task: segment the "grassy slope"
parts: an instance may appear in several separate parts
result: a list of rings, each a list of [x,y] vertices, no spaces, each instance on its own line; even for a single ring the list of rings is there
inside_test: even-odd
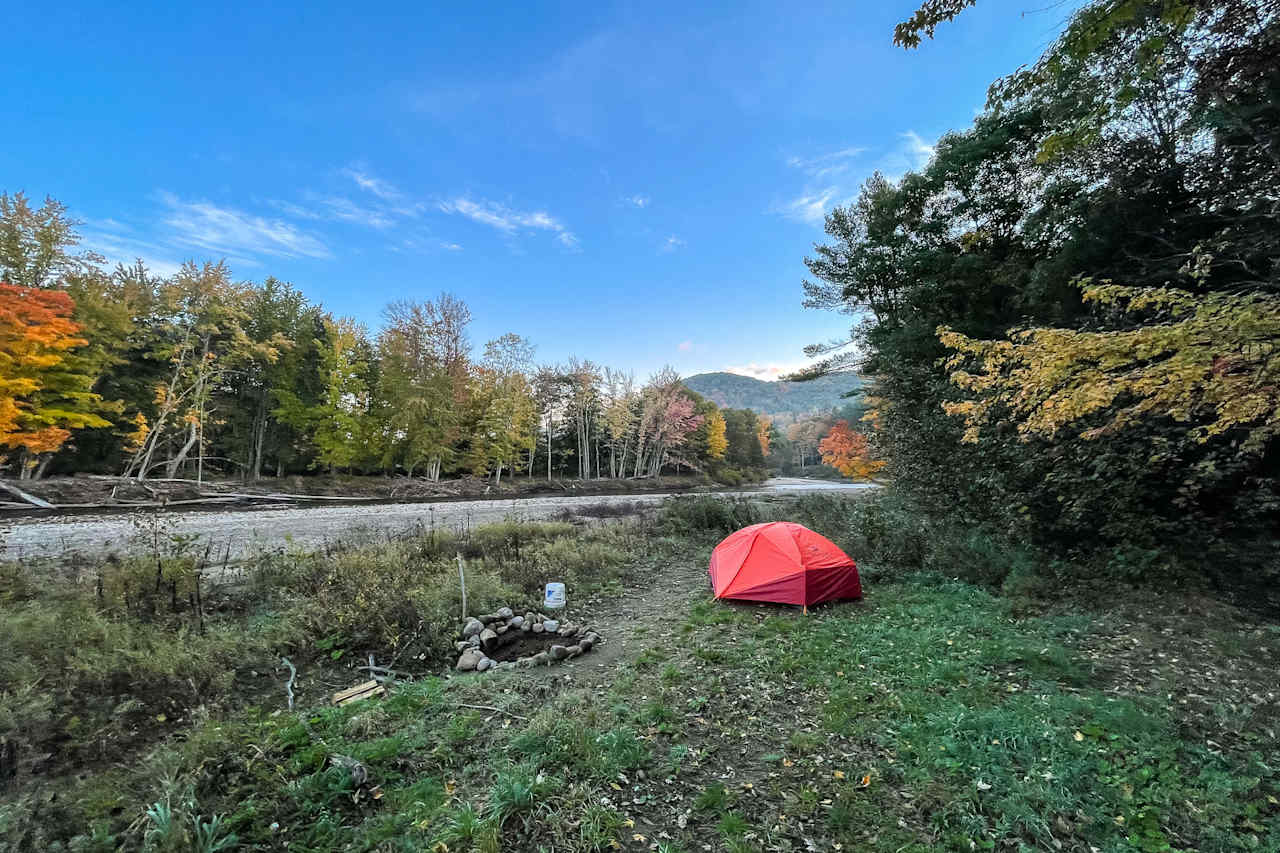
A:
[[[248,710],[204,722],[143,760],[93,774],[53,802],[34,803],[52,820],[79,820],[77,849],[136,848],[149,830],[154,849],[190,849],[198,829],[247,847],[299,850],[587,850],[608,848],[680,850],[936,849],[1199,850],[1280,849],[1274,684],[1266,667],[1280,645],[1276,628],[1243,623],[1238,612],[1172,596],[1145,604],[1117,602],[1104,615],[1069,611],[1027,616],[1015,599],[999,598],[969,584],[923,577],[891,579],[886,569],[869,569],[867,601],[823,608],[806,617],[790,610],[716,604],[694,583],[714,536],[694,531],[672,536],[636,551],[628,582],[641,588],[657,567],[691,580],[666,608],[635,608],[629,646],[606,671],[583,659],[571,668],[417,681],[384,700],[298,714]],[[13,796],[0,810],[0,840],[34,804]],[[335,755],[358,759],[370,778],[359,781]],[[164,807],[144,819],[140,808],[151,801],[166,804],[173,814],[168,834]]]

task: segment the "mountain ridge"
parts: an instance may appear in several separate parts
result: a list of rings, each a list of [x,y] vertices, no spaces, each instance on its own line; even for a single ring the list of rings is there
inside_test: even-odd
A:
[[[742,375],[720,371],[695,374],[682,380],[687,387],[723,408],[747,408],[762,414],[776,417],[782,415],[795,416],[828,411],[845,405],[853,400],[841,396],[862,386],[866,380],[855,374],[835,374],[803,382],[775,381],[769,382]]]

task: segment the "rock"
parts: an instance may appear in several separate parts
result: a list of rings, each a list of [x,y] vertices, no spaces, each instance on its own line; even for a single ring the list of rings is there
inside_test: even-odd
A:
[[[578,646],[583,653],[590,651],[593,647],[594,643],[590,638],[582,638],[579,643]]]
[[[568,657],[568,648],[562,645],[556,644],[551,646],[548,653],[551,660],[559,661]]]
[[[525,621],[523,616],[516,615],[509,619],[508,624],[511,628],[521,628]]]
[[[569,658],[575,657],[583,653],[584,649],[578,644],[567,647],[568,655]]]
[[[501,607],[496,612],[496,616],[502,619],[511,619],[514,614],[512,609],[508,607]]]
[[[601,639],[600,635],[593,631],[588,631],[583,639],[588,640],[594,644],[599,642]]]
[[[548,619],[543,622],[543,629],[549,633],[554,633],[558,631],[560,624],[558,620]]]
[[[558,630],[559,635],[565,637],[572,636],[576,631],[576,626],[570,623],[564,623]]]
[[[521,668],[528,668],[532,666],[534,662],[532,657],[525,657],[517,660],[515,665]]]
[[[575,632],[576,636],[584,636],[587,632],[587,626],[583,625],[582,626],[578,626]]]
[[[471,646],[465,641],[459,641],[454,644],[455,650],[460,653],[464,651]]]
[[[545,630],[544,625],[541,623],[535,622],[531,629],[533,633],[543,633]]]
[[[482,657],[477,664],[475,668],[477,672],[483,672],[491,668],[495,662],[491,659],[487,657]]]
[[[472,617],[467,619],[462,630],[462,634],[463,638],[468,638],[479,634],[484,628],[484,623],[480,620]]]
[[[457,670],[462,671],[473,671],[484,657],[483,653],[477,649],[471,648],[461,654],[456,666]]]
[[[540,652],[527,659],[533,663],[530,665],[548,665],[550,661],[549,653],[544,651],[545,652]]]
[[[505,624],[500,624],[493,628],[497,635],[501,636],[507,632],[510,628]]]
[[[490,628],[485,628],[479,635],[479,640],[482,647],[487,651],[493,649],[498,643],[498,634]]]
[[[477,648],[480,644],[480,640],[478,635],[472,635],[464,641],[467,647],[472,648]]]
[[[523,616],[524,623],[531,624],[537,621],[534,613],[530,612],[526,612]]]

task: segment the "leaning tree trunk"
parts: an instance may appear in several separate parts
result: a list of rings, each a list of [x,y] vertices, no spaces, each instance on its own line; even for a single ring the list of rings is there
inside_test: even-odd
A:
[[[187,456],[197,440],[197,429],[196,424],[193,420],[189,425],[188,438],[177,454],[166,463],[166,476],[170,478],[174,478],[183,464],[185,463]]]

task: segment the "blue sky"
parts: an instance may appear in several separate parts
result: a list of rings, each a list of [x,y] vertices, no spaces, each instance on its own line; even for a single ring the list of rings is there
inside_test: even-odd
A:
[[[415,4],[381,3],[176,4],[169,2],[23,4],[4,13],[10,34],[0,65],[9,92],[1,103],[0,189],[61,199],[82,221],[86,243],[116,261],[142,257],[163,272],[185,259],[227,259],[242,279],[288,279],[335,313],[353,315],[375,329],[387,301],[453,292],[472,306],[475,344],[511,330],[531,338],[546,362],[574,354],[644,375],[668,362],[687,373],[733,368],[763,376],[803,363],[803,344],[843,334],[846,319],[801,308],[802,258],[822,236],[822,212],[850,199],[873,169],[896,175],[921,163],[940,134],[969,124],[992,79],[1036,58],[1061,28],[1070,6],[984,0],[916,52],[891,46],[892,24],[910,14],[914,2],[765,3]]]

